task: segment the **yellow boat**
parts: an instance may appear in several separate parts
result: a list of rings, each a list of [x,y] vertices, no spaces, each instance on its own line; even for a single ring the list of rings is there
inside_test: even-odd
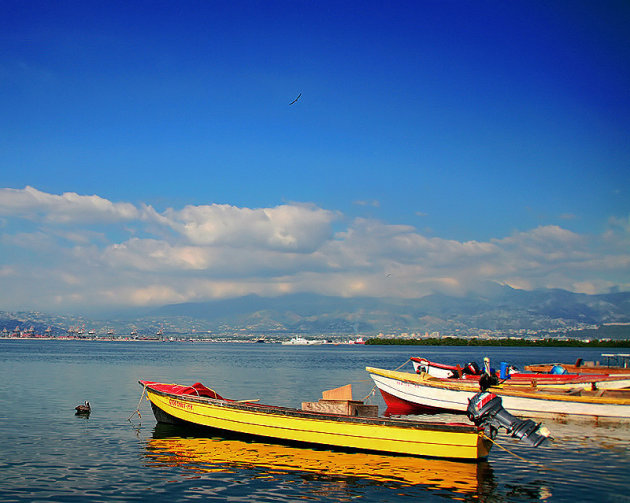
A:
[[[479,486],[487,476],[491,476],[487,463],[474,463],[436,459],[424,459],[420,464],[417,457],[384,455],[360,452],[335,452],[330,450],[299,448],[277,444],[219,438],[181,437],[159,438],[163,435],[177,434],[170,426],[157,425],[155,437],[148,441],[146,456],[151,464],[157,466],[178,466],[195,473],[210,472],[230,472],[242,469],[254,469],[260,474],[270,476],[280,473],[300,472],[324,477],[328,480],[335,477],[363,479],[378,484],[396,484],[400,486],[423,485],[434,488],[445,489],[465,494],[476,494]]]
[[[238,401],[225,399],[212,390],[199,383],[189,386],[143,381],[139,381],[144,388],[158,422],[210,428],[224,434],[236,434],[274,441],[325,446],[330,448],[354,451],[354,450],[427,457],[477,461],[487,457],[492,444],[477,426],[459,423],[447,423],[373,417],[357,417],[258,404],[253,401]]]

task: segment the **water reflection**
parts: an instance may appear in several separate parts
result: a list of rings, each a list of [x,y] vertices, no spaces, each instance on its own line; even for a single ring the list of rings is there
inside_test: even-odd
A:
[[[429,489],[438,489],[462,495],[477,495],[481,484],[486,488],[494,486],[492,482],[492,470],[487,462],[468,463],[403,456],[388,456],[375,454],[342,452],[285,446],[258,442],[218,438],[190,437],[190,431],[159,423],[155,428],[153,437],[147,441],[145,454],[149,466],[168,467],[181,467],[194,474],[222,472],[235,473],[245,470],[251,470],[254,478],[274,478],[286,473],[298,473],[303,480],[316,480],[326,485],[328,491],[332,485],[338,490],[359,481],[371,484],[401,487],[422,485]]]

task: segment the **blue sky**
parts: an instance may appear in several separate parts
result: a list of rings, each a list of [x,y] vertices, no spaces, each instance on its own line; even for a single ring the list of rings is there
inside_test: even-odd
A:
[[[556,287],[591,293],[630,289],[630,78],[630,6],[626,1],[592,2],[493,1],[343,2],[314,1],[258,2],[42,2],[5,1],[0,22],[0,285],[25,285],[23,294],[0,300],[7,308],[86,309],[122,302],[144,305],[257,293],[268,296],[297,290],[330,294],[419,296],[436,291],[464,293],[489,280],[521,288]]]

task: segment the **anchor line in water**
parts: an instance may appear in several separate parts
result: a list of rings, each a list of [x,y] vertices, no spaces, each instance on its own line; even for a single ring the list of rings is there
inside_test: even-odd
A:
[[[480,434],[483,438],[487,439],[492,442],[496,446],[520,460],[538,467],[544,469],[552,471],[557,471],[557,469],[553,468],[547,466],[527,459],[515,453],[488,436],[482,431]]]
[[[142,401],[146,393],[146,383],[143,387],[143,390],[136,409],[128,418],[129,422],[133,416],[137,414],[140,419],[141,419],[141,414],[139,408]]]

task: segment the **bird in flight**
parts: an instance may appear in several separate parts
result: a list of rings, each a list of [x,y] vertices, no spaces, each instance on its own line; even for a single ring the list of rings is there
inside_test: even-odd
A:
[[[300,94],[288,105],[292,105],[297,102],[300,98],[301,96],[301,92]]]

